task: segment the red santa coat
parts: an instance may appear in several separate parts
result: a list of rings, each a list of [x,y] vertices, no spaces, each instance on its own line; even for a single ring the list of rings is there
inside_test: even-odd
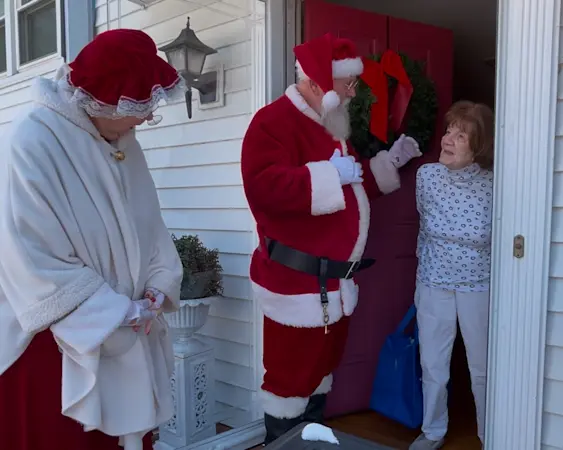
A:
[[[265,372],[262,394],[265,412],[276,417],[296,417],[302,414],[310,395],[329,392],[332,382],[332,372],[340,362],[347,334],[348,319],[357,305],[358,289],[353,280],[328,280],[329,334],[325,333],[318,278],[286,267],[270,259],[266,251],[265,238],[273,239],[295,249],[317,256],[342,261],[356,261],[362,258],[367,240],[370,217],[369,200],[400,188],[399,174],[384,150],[364,163],[364,183],[342,186],[336,168],[328,161],[336,149],[357,157],[348,142],[335,140],[320,123],[320,118],[301,97],[295,86],[290,86],[284,96],[257,112],[248,129],[242,147],[242,177],[247,200],[256,221],[260,245],[253,254],[250,270],[256,300],[260,302],[264,313],[264,360]]]

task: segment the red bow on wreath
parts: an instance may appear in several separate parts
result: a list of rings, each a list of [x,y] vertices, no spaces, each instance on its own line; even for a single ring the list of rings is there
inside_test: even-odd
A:
[[[395,132],[399,129],[404,119],[413,92],[413,88],[402,63],[401,57],[396,53],[390,50],[386,50],[382,56],[380,62],[367,58],[363,58],[364,70],[360,77],[367,85],[376,99],[371,105],[370,132],[380,140],[386,143],[388,142],[387,130],[389,124]],[[388,106],[388,83],[387,76],[395,78],[398,82],[397,89],[390,110]]]

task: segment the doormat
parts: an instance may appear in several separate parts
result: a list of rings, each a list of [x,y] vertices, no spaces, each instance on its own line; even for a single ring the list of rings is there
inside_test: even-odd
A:
[[[394,448],[382,445],[344,433],[334,429],[332,430],[335,436],[339,441],[339,445],[327,442],[315,441],[306,441],[301,438],[301,433],[303,429],[307,424],[303,423],[294,428],[278,439],[265,447],[268,450],[399,450],[398,448]]]

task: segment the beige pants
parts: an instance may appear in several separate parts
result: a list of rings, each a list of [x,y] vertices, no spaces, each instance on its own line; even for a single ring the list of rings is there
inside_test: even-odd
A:
[[[450,364],[453,347],[457,331],[458,320],[465,346],[471,379],[472,389],[476,406],[479,437],[483,443],[486,399],[487,346],[488,332],[489,292],[460,292],[429,287],[418,283],[416,291],[415,300],[419,333],[424,403],[424,414],[422,430],[427,438],[438,441],[444,437],[448,428],[447,387],[450,376]]]

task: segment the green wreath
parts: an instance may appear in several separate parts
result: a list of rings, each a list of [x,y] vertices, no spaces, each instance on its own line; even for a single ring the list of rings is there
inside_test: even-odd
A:
[[[434,83],[426,76],[424,63],[414,60],[401,53],[400,56],[407,75],[413,87],[413,93],[405,116],[404,133],[414,138],[418,143],[422,153],[427,151],[435,130],[438,107],[437,95]],[[370,133],[370,110],[374,97],[370,89],[361,79],[357,87],[357,92],[349,107],[351,126],[351,142],[355,150],[361,157],[370,158],[380,151],[390,148],[398,136],[389,127],[387,144]],[[395,79],[388,77],[390,104],[397,84]],[[378,62],[381,55],[372,55],[368,57]]]

